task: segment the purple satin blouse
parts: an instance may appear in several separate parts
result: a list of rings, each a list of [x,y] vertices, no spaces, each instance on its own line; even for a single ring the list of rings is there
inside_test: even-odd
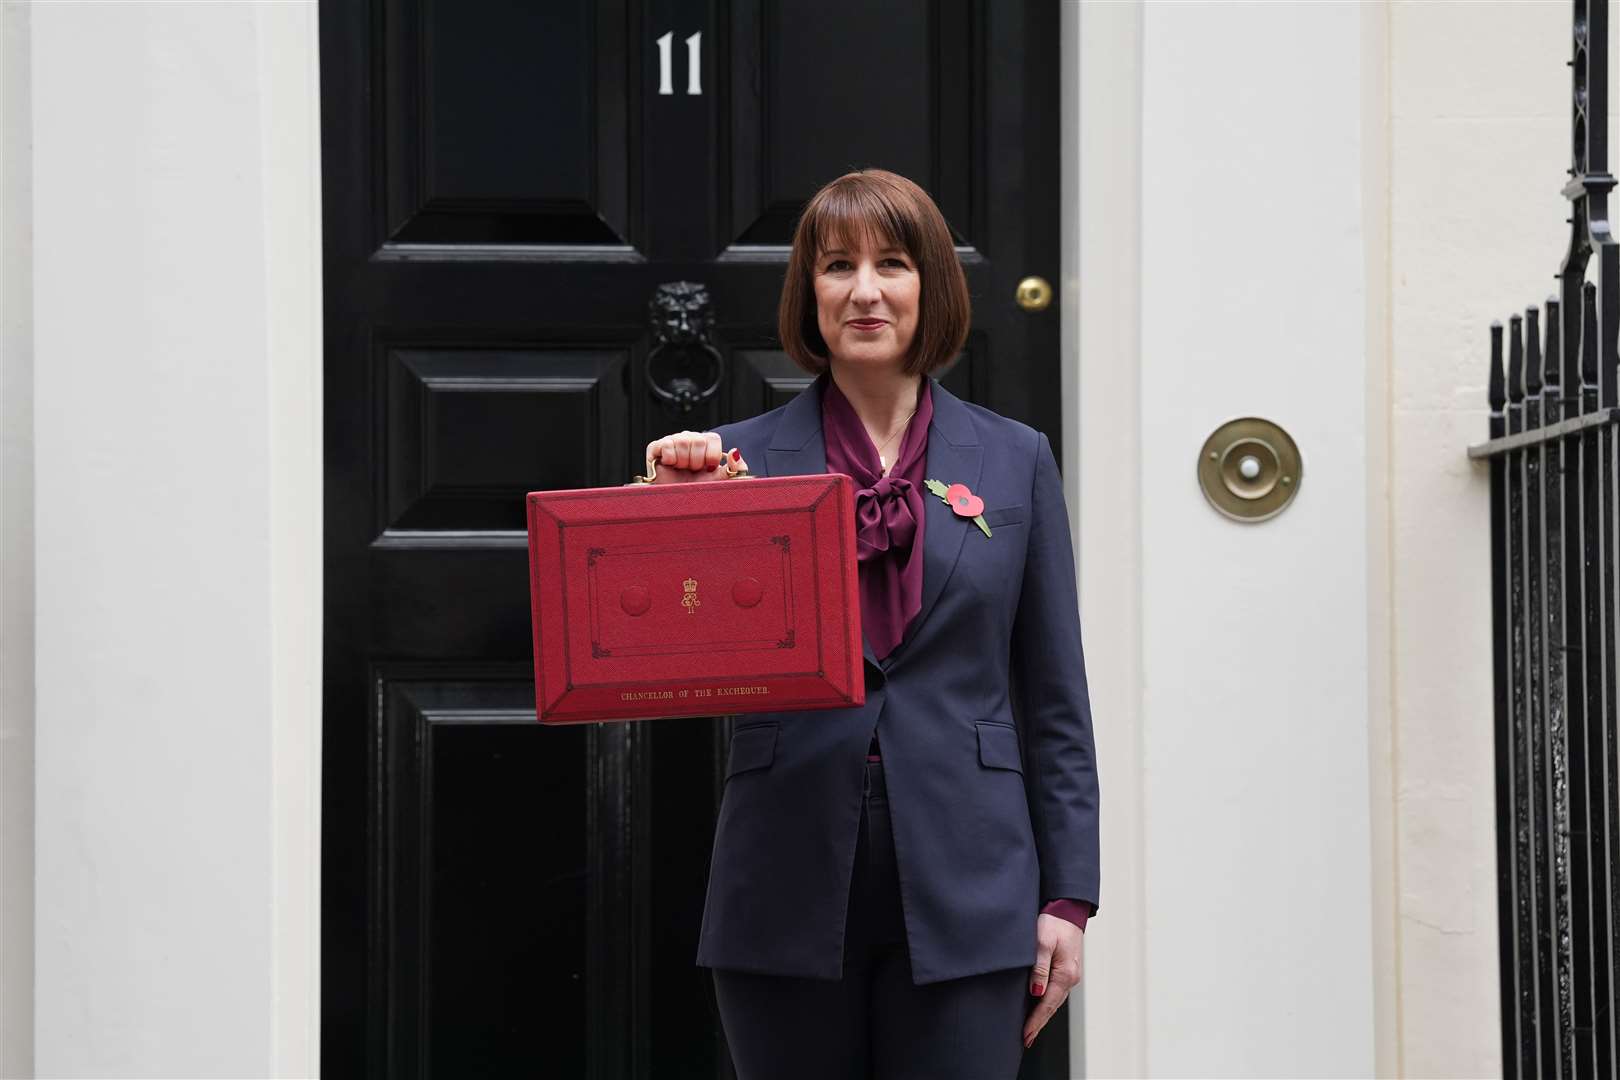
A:
[[[915,411],[899,439],[893,467],[884,475],[878,452],[854,408],[826,371],[821,376],[822,422],[828,472],[846,474],[854,481],[859,594],[863,633],[879,660],[893,652],[921,606],[924,530],[925,526],[923,474],[932,405],[930,383],[925,376],[920,382]]]

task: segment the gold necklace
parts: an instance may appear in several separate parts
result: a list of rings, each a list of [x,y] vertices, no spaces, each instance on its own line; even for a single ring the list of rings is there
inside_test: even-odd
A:
[[[910,417],[916,413],[915,407],[901,423],[900,429],[890,435],[878,448],[878,454],[880,462],[880,471],[884,471],[888,468],[888,463],[884,457],[882,451],[885,446],[894,439],[909,421]]]

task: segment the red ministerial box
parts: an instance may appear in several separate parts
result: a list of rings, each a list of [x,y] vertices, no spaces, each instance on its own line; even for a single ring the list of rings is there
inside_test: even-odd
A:
[[[703,482],[530,492],[526,497],[538,719],[549,724],[842,707],[865,703],[851,478],[839,472]]]

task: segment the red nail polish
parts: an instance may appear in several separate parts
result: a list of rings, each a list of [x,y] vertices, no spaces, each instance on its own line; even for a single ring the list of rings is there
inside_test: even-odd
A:
[[[735,448],[731,451],[732,460],[735,461],[740,460],[740,450]]]
[[[1042,996],[1044,992],[1044,984],[1035,984],[1033,992],[1035,996]]]

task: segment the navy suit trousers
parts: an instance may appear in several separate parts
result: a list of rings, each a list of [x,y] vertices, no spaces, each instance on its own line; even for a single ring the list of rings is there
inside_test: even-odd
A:
[[[912,982],[893,840],[881,762],[867,762],[864,804],[849,905],[842,980],[833,981],[711,968],[722,1025],[739,1080],[1015,1080],[1023,1051],[1022,1026],[1035,999],[1028,994],[1029,967],[1018,967],[917,986]],[[793,934],[792,911],[782,911],[781,933]]]

